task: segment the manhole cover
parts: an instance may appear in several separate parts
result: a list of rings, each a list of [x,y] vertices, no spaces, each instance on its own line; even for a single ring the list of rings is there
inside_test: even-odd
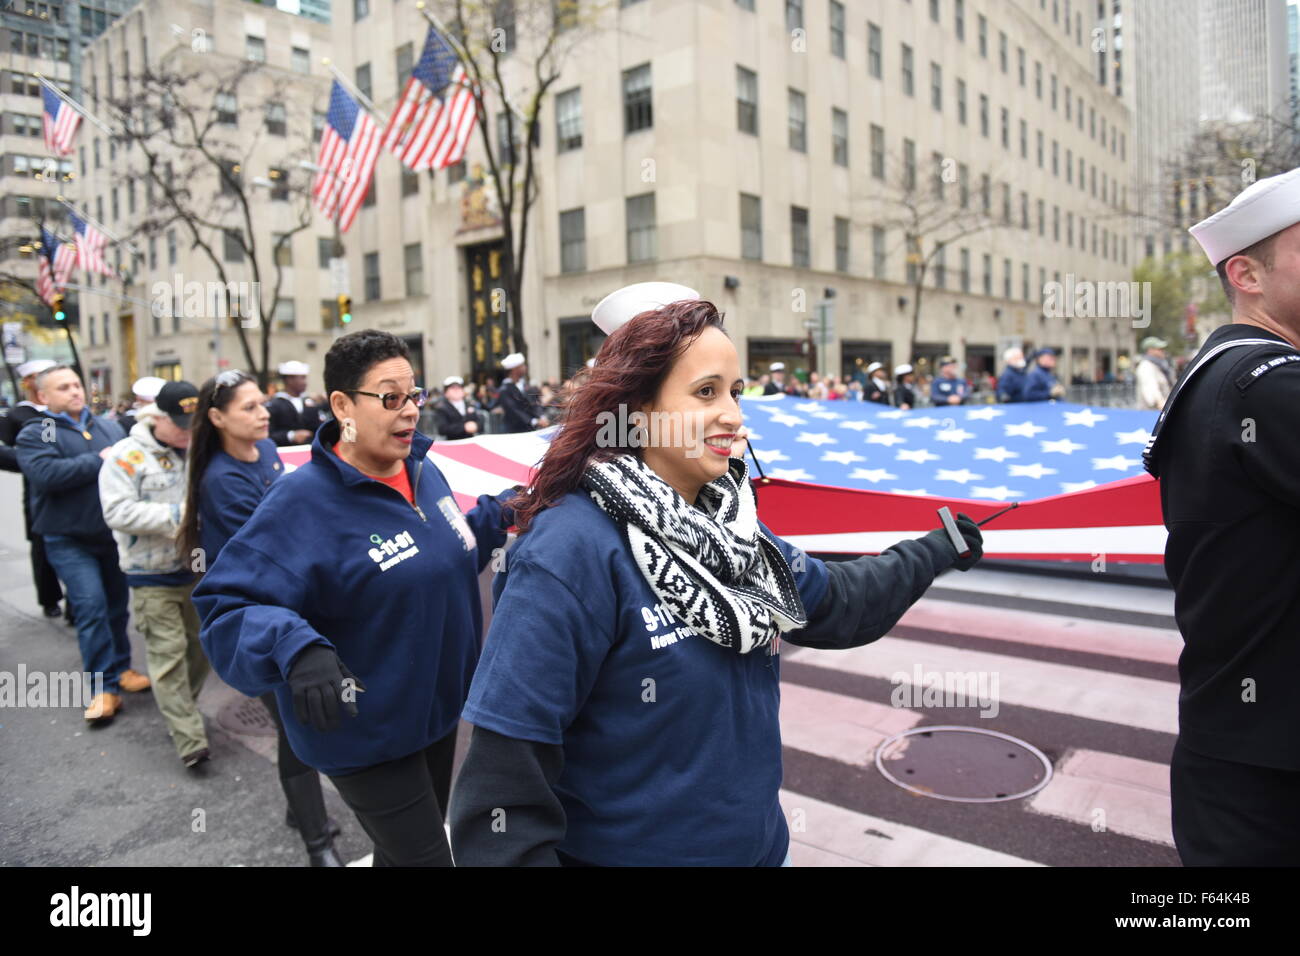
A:
[[[257,699],[246,698],[228,704],[220,709],[217,715],[217,722],[223,729],[233,733],[252,736],[273,737],[277,736],[276,726],[261,701]]]
[[[877,768],[886,779],[911,792],[943,800],[975,803],[1008,801],[1024,798],[1043,788],[1052,777],[1052,763],[1041,751],[1026,742],[1000,732],[957,726],[925,726],[911,729],[887,739],[877,749],[875,760]]]

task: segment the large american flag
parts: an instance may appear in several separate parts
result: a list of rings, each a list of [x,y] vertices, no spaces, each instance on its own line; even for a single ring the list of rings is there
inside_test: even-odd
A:
[[[403,164],[416,171],[446,167],[459,162],[463,157],[476,121],[476,103],[463,68],[456,54],[435,28],[429,27],[422,54],[383,133],[383,145],[397,154]]]
[[[863,402],[801,400],[777,396],[741,400],[745,421],[766,478],[761,478],[749,457],[761,518],[773,532],[811,553],[878,553],[904,538],[917,537],[941,525],[935,510],[944,505],[980,521],[1016,501],[1019,506],[982,529],[986,556],[1022,560],[1161,563],[1167,534],[1162,522],[1158,483],[1141,469],[1141,451],[1157,413],[1052,402],[898,410]],[[531,469],[544,455],[554,429],[435,443],[428,457],[445,474],[463,510],[473,506],[476,496],[529,482]],[[310,457],[306,449],[280,449],[285,462],[295,466]]]
[[[55,293],[66,286],[76,258],[75,246],[61,241],[42,226],[41,233],[41,246],[39,257],[37,288],[38,295],[48,304],[52,303]]]
[[[313,188],[316,205],[325,216],[337,219],[340,232],[346,231],[352,223],[369,189],[380,146],[380,131],[370,115],[353,99],[336,78],[331,87],[330,101],[317,162],[319,168]]]
[[[55,92],[46,82],[42,80],[43,115],[42,113],[44,137],[46,147],[57,155],[64,156],[71,154],[73,150],[72,144],[81,120],[81,114]]]
[[[69,209],[69,216],[76,235],[76,264],[86,272],[95,272],[109,276],[116,275],[115,270],[106,262],[105,249],[108,240],[104,233]]]

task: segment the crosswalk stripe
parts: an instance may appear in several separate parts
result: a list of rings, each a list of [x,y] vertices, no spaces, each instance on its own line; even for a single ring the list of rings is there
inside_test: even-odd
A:
[[[876,749],[886,738],[916,725],[922,718],[917,712],[789,683],[783,683],[780,719],[783,745],[860,767],[871,764]]]
[[[943,674],[986,674],[991,689],[996,678],[997,702],[1053,711],[1062,714],[1173,734],[1177,733],[1177,683],[945,646],[938,646],[915,640],[886,637],[871,644],[846,650],[782,649],[786,660],[886,680],[897,678],[896,684],[914,685],[915,669],[921,668],[923,682],[931,679],[923,672],[936,671],[941,679]]]
[[[780,798],[791,832],[791,861],[796,866],[842,865],[873,866],[1040,866],[1034,862],[902,824],[849,810],[811,797],[782,789]]]
[[[899,621],[899,625],[971,636],[1164,664],[1176,665],[1183,646],[1179,631],[1125,624],[1087,620],[1045,613],[1003,609],[935,599],[923,598],[907,611]]]
[[[1128,757],[1085,750],[1074,750],[1060,763],[1052,780],[1028,802],[1031,811],[1056,817],[1148,841],[1173,846],[1168,765]]]

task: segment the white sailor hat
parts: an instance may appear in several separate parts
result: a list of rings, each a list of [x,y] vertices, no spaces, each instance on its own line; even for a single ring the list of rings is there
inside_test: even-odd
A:
[[[501,360],[501,366],[508,371],[515,369],[521,365],[525,364],[526,360],[524,355],[516,352],[508,355]]]
[[[304,376],[309,374],[309,366],[305,363],[300,361],[292,360],[280,364],[278,368],[278,373],[282,376],[293,376],[300,375]]]
[[[784,371],[785,367],[784,363],[780,362],[772,362],[769,367],[769,371],[775,372],[778,371]]]
[[[596,366],[596,361],[595,357],[592,357],[587,360],[586,365],[588,368],[592,368]]]
[[[1257,181],[1238,194],[1228,206],[1190,228],[1190,232],[1200,245],[1212,264],[1217,265],[1234,254],[1300,221],[1300,167],[1287,172]]]
[[[464,383],[462,378],[458,376],[450,376],[443,380],[443,387],[446,388],[453,385],[463,386]]]
[[[44,371],[58,364],[54,361],[47,359],[34,359],[17,366],[16,373],[20,379],[39,374]]]
[[[639,314],[658,309],[673,302],[700,299],[700,294],[695,290],[680,284],[667,282],[642,282],[629,285],[612,292],[602,299],[592,311],[592,319],[599,328],[608,335]]]
[[[899,376],[913,372],[913,365],[905,363],[899,365],[894,368],[894,376]]]
[[[132,387],[133,394],[139,398],[151,401],[155,399],[167,381],[158,376],[144,376],[135,381]]]
[[[879,369],[884,369],[883,363],[876,361],[869,364],[866,371],[869,374]]]

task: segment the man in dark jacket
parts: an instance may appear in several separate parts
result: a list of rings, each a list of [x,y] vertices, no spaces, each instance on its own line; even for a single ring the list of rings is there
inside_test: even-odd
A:
[[[1050,348],[1043,348],[1036,353],[1035,364],[1026,376],[1021,400],[1026,402],[1043,401],[1063,398],[1065,391],[1064,387],[1060,384],[1054,373],[1056,362],[1056,352]]]
[[[498,398],[498,406],[502,409],[504,430],[508,433],[528,432],[536,428],[546,427],[549,423],[542,409],[528,392],[526,379],[527,367],[525,357],[519,353],[513,353],[501,361],[509,376],[502,386]]]
[[[98,680],[102,674],[102,691],[94,695],[84,715],[92,723],[111,719],[121,707],[120,691],[136,692],[149,688],[149,679],[130,668],[131,650],[127,634],[129,595],[127,581],[118,564],[117,546],[103,518],[98,485],[99,468],[123,434],[118,424],[90,415],[80,377],[68,366],[56,366],[37,375],[36,385],[40,402],[47,406],[47,414],[26,423],[17,440],[19,463],[32,489],[33,530],[44,537],[48,557],[66,588],[75,617],[84,670]]]
[[[998,401],[1004,403],[1022,402],[1027,377],[1025,360],[1022,349],[1013,347],[1007,349],[1004,354],[1005,367],[997,383],[996,392]]]
[[[463,379],[452,375],[443,382],[443,399],[434,407],[434,412],[438,434],[448,441],[473,437],[481,432],[482,425],[478,406],[465,398]]]
[[[310,443],[317,429],[328,417],[327,410],[306,394],[309,365],[299,361],[290,361],[281,364],[278,369],[284,383],[284,390],[273,397],[266,407],[270,413],[269,436],[277,446],[290,446]]]
[[[0,419],[0,439],[4,444],[0,449],[0,469],[21,473],[18,463],[16,444],[17,436],[27,422],[42,415],[46,410],[39,402],[35,384],[36,375],[57,364],[50,360],[33,360],[20,365],[17,369],[26,398],[18,403],[7,415]],[[61,612],[59,605],[64,595],[56,573],[47,558],[42,537],[33,532],[29,483],[24,475],[22,486],[25,531],[29,542],[30,558],[38,599],[46,617],[58,617]]]

